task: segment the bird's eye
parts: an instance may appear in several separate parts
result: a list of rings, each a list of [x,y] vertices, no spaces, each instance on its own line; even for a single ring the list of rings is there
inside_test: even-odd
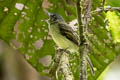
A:
[[[51,17],[56,18],[56,16],[54,15]]]
[[[52,21],[56,21],[57,19],[56,15],[52,15],[51,17]]]

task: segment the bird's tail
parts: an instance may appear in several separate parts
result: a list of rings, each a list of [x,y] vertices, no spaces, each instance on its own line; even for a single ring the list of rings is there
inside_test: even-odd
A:
[[[86,59],[87,61],[91,71],[92,75],[95,75],[95,71],[94,71],[92,63],[88,55],[87,54]]]

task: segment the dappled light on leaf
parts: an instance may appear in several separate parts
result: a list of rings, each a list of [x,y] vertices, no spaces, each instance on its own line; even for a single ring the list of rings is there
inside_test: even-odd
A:
[[[39,62],[43,64],[43,66],[49,66],[51,62],[51,57],[52,56],[48,55],[44,57],[39,59]]]
[[[55,43],[50,35],[48,28],[49,25],[47,23],[48,17],[43,10],[47,10],[52,13],[56,13],[62,16],[65,20],[74,30],[78,36],[78,24],[76,10],[76,0],[0,0],[0,39],[1,39],[5,41],[20,52],[23,55],[27,62],[29,62],[40,74],[48,76],[51,65],[54,61],[55,51],[56,53],[56,47]],[[116,43],[120,43],[120,16],[119,12],[115,11],[109,12],[104,10],[100,12],[93,14],[92,13],[94,10],[98,11],[102,9],[101,6],[101,0],[93,0],[92,3],[92,9],[91,13],[90,18],[90,22],[88,25],[88,34],[87,36],[89,40],[89,51],[88,55],[90,56],[91,61],[93,65],[93,69],[95,70],[95,75],[93,76],[89,68],[89,66],[87,70],[88,74],[88,80],[96,80],[99,76],[105,69],[120,53],[120,45]],[[79,61],[80,55],[76,53],[75,54],[71,53],[69,59],[70,70],[74,76],[75,80],[79,80],[80,76],[80,70]],[[120,6],[117,0],[107,0],[106,6],[107,5],[114,6]],[[57,74],[60,80],[63,80],[63,78],[60,74],[61,74],[61,71]],[[82,18],[84,17],[82,14]],[[114,5],[112,4],[115,3]],[[1,47],[0,50],[1,52]]]
[[[114,39],[114,43],[119,43],[120,42],[120,36],[119,36],[120,35],[120,18],[119,15],[117,15],[117,12],[107,12],[106,17],[108,19],[108,22],[109,22],[109,28],[108,28],[109,31],[111,31],[112,35]],[[119,13],[118,14],[119,14]]]
[[[40,40],[42,39],[38,40],[34,43],[33,44],[37,50],[38,49],[39,49],[44,46],[42,45],[44,44],[42,40]]]
[[[17,10],[22,10],[24,6],[24,4],[20,3],[16,3],[15,6],[15,8],[19,9]]]

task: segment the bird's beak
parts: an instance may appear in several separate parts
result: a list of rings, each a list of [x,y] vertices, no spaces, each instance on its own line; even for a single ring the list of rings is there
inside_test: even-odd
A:
[[[46,10],[43,11],[49,16],[52,14],[53,13],[51,13]]]

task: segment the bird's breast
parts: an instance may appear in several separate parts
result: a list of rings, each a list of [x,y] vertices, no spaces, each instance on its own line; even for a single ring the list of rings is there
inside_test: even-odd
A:
[[[77,49],[78,51],[78,46],[69,40],[63,35],[60,33],[59,28],[57,25],[50,25],[49,28],[50,34],[52,37],[52,38],[54,41],[60,48],[65,49],[69,49],[71,52],[71,49],[73,53],[75,50],[75,53]]]

